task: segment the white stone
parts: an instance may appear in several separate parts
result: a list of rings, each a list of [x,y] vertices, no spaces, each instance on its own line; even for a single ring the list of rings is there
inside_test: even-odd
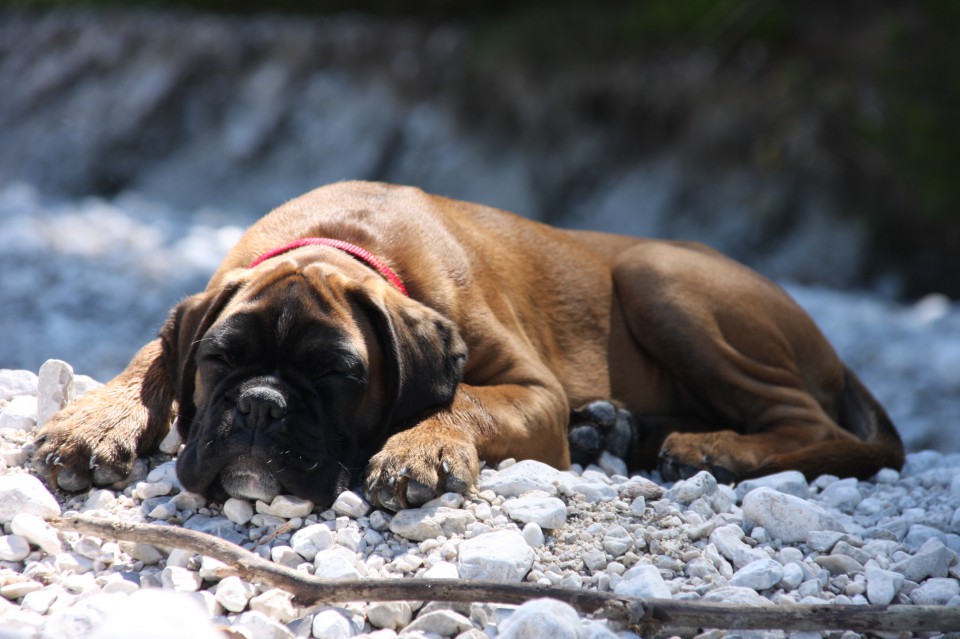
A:
[[[296,531],[291,537],[290,544],[294,551],[309,561],[313,561],[319,551],[325,550],[333,546],[334,542],[333,533],[327,525],[323,524],[314,524],[302,528]]]
[[[290,519],[296,517],[304,518],[313,511],[314,505],[311,501],[290,495],[276,495],[270,504],[258,500],[256,503],[256,512],[284,519]]]
[[[429,579],[458,579],[460,576],[456,565],[445,561],[441,561],[431,566],[423,573],[422,578]]]
[[[248,603],[250,610],[258,611],[282,623],[288,623],[299,617],[299,608],[293,604],[293,594],[278,588],[271,588],[250,599]]]
[[[923,582],[921,585],[910,592],[910,598],[913,603],[919,605],[945,605],[954,597],[960,594],[960,583],[956,579],[948,578],[932,578]]]
[[[10,442],[0,441],[0,468],[6,467],[8,468],[25,466],[29,456],[26,448]]]
[[[929,577],[946,577],[950,566],[956,561],[956,554],[945,546],[939,539],[934,538],[929,540],[913,555],[891,566],[890,569],[903,574],[907,579],[918,583]]]
[[[116,497],[112,490],[105,489],[91,489],[84,504],[83,509],[87,511],[109,509],[116,501]]]
[[[382,628],[398,630],[408,625],[412,618],[412,609],[408,602],[401,601],[399,602],[374,602],[370,604],[367,610],[367,617],[371,625],[377,628]],[[315,636],[323,636],[315,634]]]
[[[603,537],[602,542],[603,549],[614,557],[620,557],[632,549],[634,545],[634,541],[632,536],[623,526],[615,525],[606,530]]]
[[[131,594],[141,589],[139,584],[132,580],[126,578],[120,573],[112,572],[97,578],[97,582],[101,584],[101,592],[108,593],[120,593]]]
[[[168,555],[166,562],[166,566],[175,566],[183,568],[187,568],[195,555],[192,551],[180,548],[173,548]]]
[[[863,566],[852,557],[842,554],[832,554],[814,558],[815,563],[822,567],[827,569],[832,575],[849,574],[858,573],[863,571]]]
[[[146,482],[155,483],[163,481],[168,482],[179,489],[183,489],[177,477],[176,468],[176,460],[163,463],[151,470],[146,477]]]
[[[459,547],[458,570],[461,577],[465,579],[488,580],[502,583],[521,582],[531,567],[534,559],[534,553],[519,532],[508,530],[500,530],[487,533],[462,541]]]
[[[344,579],[361,577],[356,565],[358,559],[356,554],[344,548],[335,547],[319,551],[314,558],[315,576],[324,579]]]
[[[57,532],[51,525],[35,514],[29,513],[21,513],[14,516],[10,523],[12,532],[25,538],[32,544],[38,547],[44,552],[50,555],[55,555],[63,550],[62,545],[58,537]]]
[[[437,610],[424,613],[422,611],[415,620],[403,629],[403,634],[419,632],[435,634],[444,637],[453,637],[473,628],[473,624],[469,619],[458,613],[451,610]]]
[[[809,486],[804,475],[800,471],[789,470],[756,478],[744,480],[738,483],[735,490],[737,503],[741,502],[746,494],[759,487],[766,487],[804,499],[808,498],[810,493]]]
[[[465,534],[468,525],[475,523],[476,519],[469,511],[452,509],[443,507],[434,507],[402,510],[396,513],[390,522],[389,528],[393,533],[405,538],[417,541],[435,538],[442,535],[448,536]]]
[[[183,490],[172,498],[169,503],[181,512],[198,510],[207,505],[207,500],[203,495]],[[166,485],[165,481],[162,485]]]
[[[521,497],[519,498],[509,499],[503,503],[502,508],[512,519],[525,523],[537,523],[541,528],[556,529],[561,527],[566,523],[567,511],[565,503],[556,497]]]
[[[0,561],[19,562],[26,558],[30,551],[29,543],[25,537],[15,535],[4,535],[0,536]]]
[[[24,579],[17,581],[11,581],[0,586],[0,597],[12,601],[43,589],[44,585],[36,581],[28,579]],[[69,577],[73,577],[75,575],[67,575],[64,580]]]
[[[649,564],[637,564],[624,573],[614,589],[615,594],[627,596],[669,599],[672,595],[669,587],[663,579],[658,568]]]
[[[431,500],[423,504],[423,508],[435,507],[460,508],[464,502],[463,494],[451,492],[446,492]]]
[[[42,615],[47,613],[51,606],[61,594],[60,590],[56,587],[48,587],[28,593],[24,595],[20,605],[24,609],[32,611]]]
[[[665,497],[673,501],[686,505],[688,505],[695,500],[710,494],[716,490],[717,486],[717,482],[713,475],[706,471],[701,471],[688,479],[677,481],[674,486],[666,491]]]
[[[168,430],[166,435],[162,438],[157,448],[162,452],[170,455],[177,454],[182,443],[178,430],[175,424]]]
[[[173,486],[170,482],[164,481],[154,483],[148,482],[138,482],[135,487],[135,494],[141,499],[148,499],[156,497],[169,495],[172,491]]]
[[[824,488],[818,497],[819,501],[833,508],[850,511],[857,506],[863,498],[861,493],[858,488],[858,480],[854,477],[833,482]]]
[[[579,639],[580,617],[570,605],[551,599],[537,599],[524,603],[499,625],[498,639]]]
[[[479,491],[490,490],[505,497],[517,497],[532,490],[542,490],[552,495],[557,495],[557,488],[555,484],[560,478],[561,472],[546,464],[532,460],[522,460],[504,469],[481,478],[477,487]]]
[[[607,560],[606,553],[599,549],[595,548],[591,548],[583,553],[581,558],[588,570],[595,572],[604,569],[607,565]]]
[[[36,428],[37,422],[37,398],[29,396],[18,396],[9,401],[9,403],[0,410],[0,431],[7,430],[31,432]]]
[[[757,526],[764,527],[772,537],[787,543],[793,543],[805,540],[810,531],[819,530],[843,530],[842,526],[835,517],[818,505],[800,498],[780,492],[768,487],[760,487],[746,494],[742,506],[745,531]]]
[[[545,540],[544,534],[540,526],[537,523],[532,522],[525,524],[521,532],[524,539],[530,547],[535,549],[540,547],[544,544]]]
[[[70,365],[60,360],[50,359],[41,366],[38,377],[38,391],[37,425],[42,426],[53,416],[73,400],[75,396],[73,383],[74,371]]]
[[[905,580],[904,576],[899,573],[883,569],[869,564],[865,570],[867,585],[866,596],[870,603],[876,605],[888,605],[894,600]]]
[[[236,576],[230,576],[221,580],[214,589],[214,595],[218,603],[225,609],[231,612],[241,612],[246,608],[249,601],[256,593],[256,588],[251,584],[245,582]]]
[[[166,556],[155,547],[148,544],[136,542],[120,542],[121,549],[133,558],[141,561],[146,565],[152,565],[157,563]]]
[[[770,558],[755,560],[739,569],[729,580],[730,585],[751,588],[755,590],[765,590],[771,588],[780,582],[784,574],[784,568],[780,563]]]
[[[582,477],[578,477],[569,472],[561,472],[557,481],[559,491],[564,495],[570,497],[582,496],[588,503],[598,503],[611,501],[619,497],[616,489],[609,485],[592,481]]]
[[[202,584],[202,580],[198,573],[179,566],[166,566],[161,573],[161,582],[164,588],[180,592],[195,592],[199,590]]]
[[[51,519],[60,515],[61,511],[59,504],[53,496],[36,477],[23,473],[14,473],[7,475],[0,476],[0,524],[9,523],[17,514],[24,513],[33,514],[45,520]]]
[[[304,558],[293,550],[291,547],[283,545],[275,545],[270,550],[270,557],[272,562],[291,568],[295,568],[304,562]]]
[[[752,606],[774,606],[773,602],[759,594],[751,588],[732,586],[726,586],[708,592],[703,595],[701,601],[708,602],[714,602]]]
[[[625,477],[628,473],[628,468],[626,462],[622,459],[610,453],[609,451],[603,450],[598,458],[597,463],[603,470],[608,475],[612,477],[617,475]]]
[[[372,508],[363,497],[352,491],[345,491],[340,493],[330,508],[339,515],[357,519],[366,515],[370,512]]]
[[[312,626],[312,633],[314,637],[326,639],[345,639],[353,635],[351,625],[348,619],[335,609],[328,608],[319,611],[314,615]]]
[[[21,395],[36,396],[38,387],[38,379],[36,374],[31,371],[25,370],[0,369],[0,400],[11,400],[16,397]]]
[[[222,639],[222,635],[201,607],[188,595],[156,589],[144,589],[130,595],[123,600],[122,605],[115,605],[87,638],[92,639],[128,639],[132,636],[142,639],[167,639],[173,637],[180,639]]]
[[[795,590],[803,581],[804,575],[803,568],[797,563],[788,563],[783,566],[783,574],[779,586],[787,591]]]
[[[753,562],[768,557],[763,551],[752,547],[742,541],[744,532],[734,524],[728,524],[714,529],[710,534],[709,539],[710,543],[714,545],[721,555],[732,562],[734,566],[738,569]]]
[[[236,524],[244,525],[250,521],[254,514],[254,510],[252,505],[249,501],[235,498],[229,498],[222,504],[222,511],[223,515]]]
[[[271,619],[262,613],[257,611],[248,611],[238,616],[234,622],[233,628],[249,631],[251,635],[254,639],[295,639],[291,631],[283,625]]]
[[[235,569],[231,566],[221,561],[211,557],[204,556],[202,559],[199,574],[203,580],[207,581],[216,582],[235,574]]]

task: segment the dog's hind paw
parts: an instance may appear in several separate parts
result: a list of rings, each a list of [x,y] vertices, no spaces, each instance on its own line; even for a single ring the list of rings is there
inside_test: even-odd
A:
[[[572,411],[568,436],[572,462],[583,465],[596,462],[603,450],[622,459],[627,459],[636,434],[636,424],[629,411],[620,408],[608,401],[598,399]]]

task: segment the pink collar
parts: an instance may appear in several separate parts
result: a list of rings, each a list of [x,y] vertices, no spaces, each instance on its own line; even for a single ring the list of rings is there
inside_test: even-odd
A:
[[[345,241],[328,238],[302,238],[278,247],[260,255],[250,264],[250,268],[255,267],[264,261],[298,248],[306,246],[319,245],[333,247],[349,254],[374,269],[395,286],[405,295],[409,297],[408,292],[398,275],[380,259],[365,249]]]

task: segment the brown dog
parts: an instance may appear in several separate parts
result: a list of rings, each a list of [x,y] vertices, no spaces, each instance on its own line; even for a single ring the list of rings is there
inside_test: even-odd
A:
[[[796,468],[810,477],[823,473],[868,477],[881,468],[902,466],[903,446],[884,410],[839,358],[810,318],[775,283],[703,246],[556,229],[490,208],[429,195],[412,188],[353,182],[326,186],[285,204],[252,226],[228,255],[205,290],[174,308],[158,339],[142,348],[120,376],[62,411],[42,429],[37,457],[65,487],[114,482],[165,435],[174,415],[185,445],[176,466],[184,488],[219,499],[227,495],[268,500],[282,490],[326,505],[366,469],[364,489],[372,503],[394,509],[422,503],[444,490],[465,491],[475,482],[480,460],[537,459],[563,469],[574,459],[586,463],[604,448],[626,458],[632,469],[659,466],[668,480],[706,468],[725,481]]]

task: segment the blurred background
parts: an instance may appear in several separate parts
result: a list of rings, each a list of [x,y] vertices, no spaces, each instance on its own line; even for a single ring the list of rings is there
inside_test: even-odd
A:
[[[483,202],[557,225],[704,241],[796,289],[824,322],[898,309],[924,326],[953,317],[960,281],[960,2],[945,0],[872,1],[644,0],[577,2],[565,0],[328,0],[64,1],[0,1],[0,368],[37,368],[48,356],[66,359],[80,371],[105,380],[120,370],[137,347],[152,337],[177,299],[198,290],[244,227],[274,206],[328,181],[357,178],[407,183],[439,194]],[[949,406],[955,412],[960,382],[960,341],[956,347],[930,346],[928,368],[945,371]],[[882,369],[875,341],[850,346],[863,332],[854,325],[850,337],[831,333],[845,355]],[[825,289],[846,292],[838,297],[813,294]]]

